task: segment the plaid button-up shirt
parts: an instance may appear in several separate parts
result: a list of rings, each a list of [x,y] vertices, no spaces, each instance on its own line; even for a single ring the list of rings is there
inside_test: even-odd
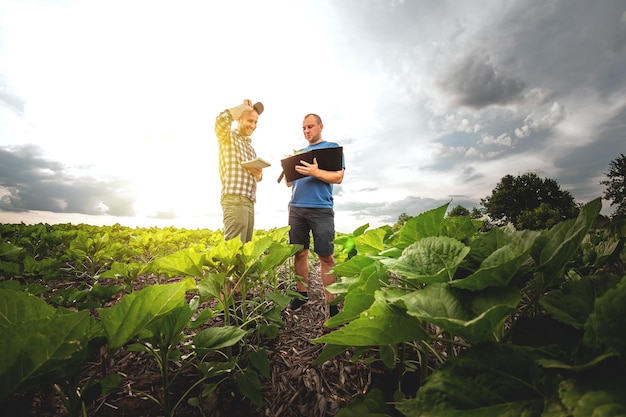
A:
[[[256,199],[256,191],[257,185],[254,176],[247,170],[242,167],[240,163],[244,161],[256,158],[256,153],[251,144],[251,138],[245,137],[237,130],[232,129],[233,119],[228,109],[217,115],[215,126],[215,132],[218,140],[219,154],[219,169],[222,186],[221,197],[229,194],[245,196],[255,203]]]

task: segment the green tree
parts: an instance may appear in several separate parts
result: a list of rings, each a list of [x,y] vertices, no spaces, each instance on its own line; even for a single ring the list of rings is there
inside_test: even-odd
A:
[[[409,215],[405,212],[403,212],[398,218],[397,222],[392,226],[392,230],[395,232],[400,230],[405,223],[413,217]]]
[[[485,210],[486,209],[482,208],[473,207],[471,211],[470,216],[473,219],[480,219],[484,216],[485,212]]]
[[[559,210],[547,204],[542,202],[537,208],[530,210],[525,210],[520,213],[515,224],[517,228],[521,230],[525,229],[538,230],[551,228],[558,223],[563,220],[560,215]]]
[[[604,195],[605,199],[611,200],[611,206],[617,206],[612,216],[613,219],[620,219],[626,217],[626,157],[623,153],[617,159],[612,160],[609,166],[609,172],[604,174],[609,178],[599,183],[607,186]]]
[[[530,172],[519,176],[506,175],[494,188],[491,195],[481,200],[481,204],[485,209],[486,213],[495,225],[503,225],[510,222],[518,229],[544,229],[561,221],[575,217],[579,211],[570,192],[562,190],[556,181],[548,178],[542,179],[535,173]]]
[[[457,205],[449,211],[448,216],[449,217],[457,217],[468,216],[470,215],[470,211],[466,208],[460,205]]]

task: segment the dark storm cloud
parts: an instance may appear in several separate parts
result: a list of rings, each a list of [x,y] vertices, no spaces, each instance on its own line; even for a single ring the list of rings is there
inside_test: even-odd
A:
[[[34,210],[48,211],[60,213],[76,213],[96,215],[103,214],[122,216],[133,216],[132,200],[126,197],[120,192],[123,188],[123,184],[118,181],[106,181],[98,180],[88,177],[74,177],[67,174],[63,164],[42,158],[38,148],[33,146],[12,146],[8,147],[0,147],[0,210],[16,212]]]
[[[616,53],[620,52],[626,43],[626,10],[622,15],[620,20],[616,26],[616,30],[613,39],[611,43],[611,47],[612,51]]]
[[[626,40],[626,22],[624,16],[626,4],[623,0],[611,0],[596,4],[585,0],[559,0],[549,2],[521,1],[513,3],[509,12],[492,25],[484,28],[476,40],[477,44],[483,46],[500,65],[508,65],[518,73],[524,74],[524,78],[529,88],[540,87],[556,92],[557,97],[579,88],[595,88],[610,93],[624,83],[623,73],[626,68],[626,59],[616,59],[615,55],[623,51],[623,45]],[[613,73],[621,75],[612,77],[614,82],[607,84],[605,79]]]
[[[490,105],[502,105],[516,101],[520,98],[525,86],[525,81],[507,74],[493,63],[488,55],[482,54],[476,54],[467,57],[456,64],[445,79],[440,80],[439,84],[446,93],[455,98],[456,104],[476,109],[486,107]]]

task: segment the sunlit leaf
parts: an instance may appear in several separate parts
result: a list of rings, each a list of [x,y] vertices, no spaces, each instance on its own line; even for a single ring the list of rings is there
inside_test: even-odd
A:
[[[427,338],[427,334],[417,319],[413,318],[400,309],[392,306],[387,303],[382,293],[378,292],[375,295],[375,301],[369,309],[360,314],[359,318],[340,328],[330,333],[313,340],[316,343],[325,343],[337,345],[358,346],[372,346],[387,345]]]
[[[0,325],[7,325],[44,318],[49,318],[55,313],[55,309],[42,300],[30,294],[20,291],[16,291],[0,288]]]
[[[419,283],[430,283],[450,281],[459,265],[471,249],[461,242],[455,239],[447,237],[426,237],[414,243],[403,250],[403,254],[397,259],[384,259],[380,261],[392,272]]]
[[[96,337],[99,328],[87,310],[78,312],[60,312],[49,318],[43,318],[13,323],[7,326],[0,326],[0,352],[0,404],[15,390],[36,387],[41,384],[64,380],[73,376],[79,371],[87,355],[89,342]]]
[[[421,239],[440,235],[441,227],[449,204],[445,204],[437,208],[422,213],[417,216],[413,217],[406,222],[400,230],[397,235],[394,242],[395,246],[399,248],[405,248]]]
[[[168,314],[181,305],[187,306],[185,298],[186,292],[196,288],[195,280],[189,278],[173,284],[156,285],[125,295],[119,303],[112,307],[98,309],[107,338],[111,349],[117,349],[128,342],[153,321],[164,315]]]
[[[459,280],[453,280],[450,284],[454,287],[473,290],[479,290],[490,287],[500,287],[507,286],[519,270],[530,258],[530,253],[535,241],[539,236],[539,232],[529,230],[516,233],[507,244],[498,248],[483,260],[478,270],[469,276]]]
[[[380,228],[378,229],[370,230],[359,236],[355,238],[355,241],[358,254],[365,255],[375,255],[382,251],[384,248],[383,240],[387,233],[384,229]]]
[[[583,239],[595,221],[602,206],[602,200],[598,198],[583,206],[577,218],[561,222],[542,234],[538,245],[533,248],[533,257],[547,277],[556,277],[560,271],[579,247]]]
[[[194,277],[201,277],[203,273],[202,267],[204,263],[205,254],[188,248],[165,256],[156,260],[154,264],[157,269],[171,276]]]

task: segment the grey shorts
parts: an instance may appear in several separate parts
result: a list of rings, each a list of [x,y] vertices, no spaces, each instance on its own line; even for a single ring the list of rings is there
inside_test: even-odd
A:
[[[312,234],[314,245],[314,252],[322,256],[334,255],[334,246],[333,242],[335,238],[334,217],[334,210],[329,208],[311,208],[293,207],[289,206],[289,239],[291,244],[302,244],[306,250],[310,248],[311,232]]]

